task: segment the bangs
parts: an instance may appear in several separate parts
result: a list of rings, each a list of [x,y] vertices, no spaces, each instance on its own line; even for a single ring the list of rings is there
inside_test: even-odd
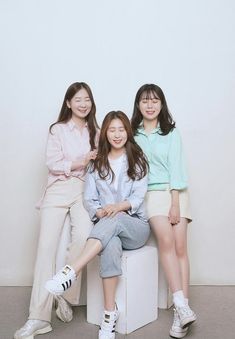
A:
[[[140,100],[147,100],[151,99],[155,98],[153,99],[157,99],[161,100],[160,99],[156,92],[151,89],[149,89],[145,90],[142,94],[141,93]]]

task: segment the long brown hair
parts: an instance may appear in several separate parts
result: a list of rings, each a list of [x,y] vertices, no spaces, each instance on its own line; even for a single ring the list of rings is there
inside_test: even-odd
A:
[[[85,118],[88,128],[90,139],[90,143],[91,149],[92,151],[95,147],[95,138],[97,133],[98,125],[96,119],[96,107],[92,92],[89,86],[84,82],[75,82],[69,86],[66,92],[60,112],[57,121],[51,125],[49,129],[50,133],[52,133],[52,128],[55,124],[62,123],[66,123],[71,119],[72,115],[72,111],[67,105],[67,101],[69,101],[73,98],[76,93],[82,89],[86,90],[90,99],[92,103],[91,111],[90,112]]]
[[[128,162],[128,168],[127,173],[130,179],[135,180],[139,180],[147,174],[148,170],[148,163],[144,154],[142,150],[135,141],[133,135],[129,119],[123,112],[119,111],[110,111],[105,117],[103,121],[100,133],[99,143],[98,148],[98,153],[96,158],[93,164],[93,170],[97,170],[99,174],[100,178],[105,179],[111,175],[112,181],[114,178],[114,174],[110,166],[108,158],[109,153],[111,149],[111,145],[108,141],[107,134],[108,129],[112,120],[115,119],[120,119],[127,133],[127,141],[125,145]]]
[[[154,84],[146,84],[139,88],[137,92],[135,99],[134,104],[133,114],[131,120],[131,124],[134,135],[136,135],[139,128],[143,120],[143,117],[140,111],[139,107],[139,103],[141,99],[146,98],[144,99],[149,99],[152,95],[156,98],[160,99],[162,106],[161,110],[158,116],[159,126],[160,124],[160,130],[161,130],[159,134],[163,135],[167,135],[170,131],[174,129],[175,125],[175,123],[169,111],[165,97],[164,93],[160,87]]]

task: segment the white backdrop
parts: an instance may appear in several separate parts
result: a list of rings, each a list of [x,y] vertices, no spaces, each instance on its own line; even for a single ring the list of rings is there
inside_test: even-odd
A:
[[[31,285],[39,227],[39,213],[34,207],[42,193],[47,174],[44,155],[48,126],[56,120],[67,86],[76,81],[85,81],[92,87],[97,106],[98,122],[111,109],[121,109],[130,116],[136,91],[142,84],[153,82],[161,86],[166,95],[169,106],[183,137],[190,179],[191,197],[194,220],[189,229],[189,242],[192,284],[235,284],[234,250],[235,234],[234,210],[235,194],[234,180],[235,166],[234,156],[235,74],[235,47],[234,42],[235,20],[235,2],[231,0],[184,0],[180,1],[134,0],[111,1],[45,0],[36,1],[28,0],[0,0],[0,77],[0,103],[1,125],[0,141],[1,161],[0,231],[1,235],[0,258],[0,285]]]

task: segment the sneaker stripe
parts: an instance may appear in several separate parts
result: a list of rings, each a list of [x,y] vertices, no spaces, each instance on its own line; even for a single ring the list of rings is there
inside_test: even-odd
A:
[[[66,289],[64,283],[62,283],[62,286],[65,292]]]
[[[66,281],[66,286],[68,289],[69,286],[68,281]]]
[[[69,281],[71,287],[72,283],[71,278]]]

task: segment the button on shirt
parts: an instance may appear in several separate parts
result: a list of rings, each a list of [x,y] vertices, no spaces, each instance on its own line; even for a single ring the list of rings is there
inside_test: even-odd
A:
[[[175,128],[165,136],[158,133],[161,132],[160,127],[155,128],[150,134],[146,134],[144,128],[139,128],[135,139],[139,146],[140,146],[147,157],[149,164],[149,170],[148,191],[155,190],[164,190],[169,189],[182,190],[187,188],[187,179],[181,140],[178,130]]]

